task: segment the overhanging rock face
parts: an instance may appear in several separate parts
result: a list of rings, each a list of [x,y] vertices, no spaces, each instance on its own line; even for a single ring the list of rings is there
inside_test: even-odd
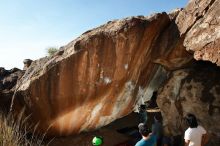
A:
[[[96,129],[124,116],[133,111],[138,104],[149,99],[153,91],[158,89],[160,84],[167,76],[167,72],[158,64],[162,64],[168,69],[174,69],[182,66],[191,60],[190,55],[186,53],[179,35],[178,29],[175,25],[174,20],[165,13],[161,13],[148,17],[133,17],[122,20],[113,21],[93,30],[87,32],[63,48],[52,57],[43,58],[33,62],[17,85],[16,93],[14,97],[12,109],[16,112],[20,111],[24,105],[26,108],[25,115],[32,115],[29,122],[37,124],[40,132],[44,132],[49,128],[48,135],[62,135],[75,134],[84,131]],[[169,36],[170,31],[164,31],[167,29],[177,31],[173,36]],[[168,34],[169,40],[163,41],[158,46],[158,40],[163,40]]]

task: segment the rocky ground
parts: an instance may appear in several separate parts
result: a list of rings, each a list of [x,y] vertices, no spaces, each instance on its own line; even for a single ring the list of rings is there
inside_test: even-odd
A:
[[[53,139],[50,143],[50,146],[64,146],[62,145],[69,146],[75,145],[86,146],[91,146],[91,142],[93,137],[96,136],[102,136],[104,139],[104,145],[109,146],[134,146],[137,141],[141,139],[141,137],[138,131],[138,127],[137,126],[140,122],[140,116],[136,113],[132,113],[127,116],[117,120],[106,126],[96,131],[92,132],[83,133],[77,136],[72,136],[57,138]],[[148,124],[150,128],[154,120],[153,119],[154,115],[161,113],[160,112],[157,107],[156,109],[148,109]]]

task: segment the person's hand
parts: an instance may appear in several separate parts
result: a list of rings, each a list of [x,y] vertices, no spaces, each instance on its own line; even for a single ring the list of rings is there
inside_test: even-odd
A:
[[[209,137],[207,133],[205,134],[203,134],[202,137],[201,146],[205,146],[206,143],[207,145],[209,138]]]
[[[185,146],[189,146],[190,140],[185,140]]]

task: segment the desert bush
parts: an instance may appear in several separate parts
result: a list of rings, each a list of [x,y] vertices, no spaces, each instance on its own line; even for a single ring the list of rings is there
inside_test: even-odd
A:
[[[47,48],[47,54],[50,56],[54,55],[58,50],[58,48],[54,47],[51,47]]]
[[[3,116],[3,114],[0,114],[0,146],[38,146],[45,145],[44,143],[43,145],[43,140],[44,136],[36,136],[34,133],[30,135],[25,123],[27,119],[27,118],[25,119],[21,118],[18,120],[17,121],[13,120],[12,116]]]

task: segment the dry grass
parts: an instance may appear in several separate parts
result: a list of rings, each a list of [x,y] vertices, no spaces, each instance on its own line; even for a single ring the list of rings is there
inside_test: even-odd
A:
[[[8,117],[3,116],[3,114],[0,114],[0,146],[39,146],[43,145],[43,140],[44,136],[32,136],[35,135],[34,133],[30,136],[28,129],[25,125],[26,125],[25,122],[27,118],[25,119],[19,118],[21,119],[16,121],[10,116],[6,116]],[[28,136],[29,134],[29,138]]]

